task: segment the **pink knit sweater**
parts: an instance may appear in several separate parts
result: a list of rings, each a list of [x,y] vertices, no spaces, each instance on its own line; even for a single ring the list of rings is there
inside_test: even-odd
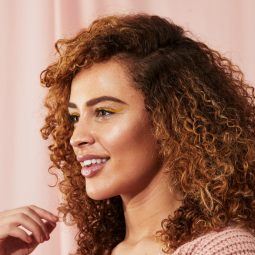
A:
[[[172,255],[255,255],[255,237],[250,233],[244,229],[237,227],[228,227],[218,232],[214,231],[199,237],[189,242],[184,244],[177,249]]]

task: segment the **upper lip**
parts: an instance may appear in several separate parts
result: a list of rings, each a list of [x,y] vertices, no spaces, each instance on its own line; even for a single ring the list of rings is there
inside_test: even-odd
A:
[[[104,155],[99,155],[88,154],[81,156],[82,155],[78,156],[77,155],[77,160],[80,162],[82,162],[86,160],[95,159],[105,158],[109,159],[111,157]]]

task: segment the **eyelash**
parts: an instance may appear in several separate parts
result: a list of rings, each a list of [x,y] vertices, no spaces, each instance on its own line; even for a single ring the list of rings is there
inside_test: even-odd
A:
[[[103,108],[99,108],[95,110],[96,113],[96,117],[106,117],[110,115],[114,114],[114,112],[109,110],[107,110]],[[76,124],[74,123],[79,122],[77,121],[79,120],[74,118],[79,118],[79,115],[77,114],[68,114],[68,118],[70,123],[72,124]],[[101,113],[104,112],[108,113],[107,115],[103,115],[99,116],[100,112]]]
[[[74,119],[76,118],[79,118],[79,116],[75,114],[68,114],[68,119],[69,123],[74,124],[77,122],[79,121]]]

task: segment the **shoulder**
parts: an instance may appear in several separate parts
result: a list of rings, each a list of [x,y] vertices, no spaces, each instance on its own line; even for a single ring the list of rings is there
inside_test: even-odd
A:
[[[233,255],[231,254],[240,255],[255,255],[255,237],[251,233],[246,230],[242,228],[236,227],[228,227],[220,231],[215,231],[208,233],[193,240],[179,247],[172,255],[205,255],[203,254],[210,255]]]

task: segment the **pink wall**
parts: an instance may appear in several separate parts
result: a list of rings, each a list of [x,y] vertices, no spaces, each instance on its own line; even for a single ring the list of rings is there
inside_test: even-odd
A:
[[[254,70],[255,60],[255,20],[254,15],[255,1],[251,0],[206,0],[124,0],[120,1],[112,0],[22,0],[12,0],[8,1],[0,0],[0,112],[1,119],[0,132],[1,136],[0,149],[0,211],[28,204],[35,204],[56,213],[56,208],[61,197],[56,190],[47,186],[56,180],[47,173],[49,162],[47,154],[47,144],[41,140],[39,131],[43,118],[42,100],[45,92],[39,85],[39,74],[54,58],[54,42],[59,38],[73,35],[98,16],[116,13],[145,12],[171,18],[176,23],[182,25],[193,33],[194,37],[206,42],[210,46],[217,49],[230,58],[241,67],[247,80],[255,85],[255,74]],[[52,254],[59,254],[66,255],[73,245],[73,234],[70,228],[65,226],[61,223],[54,232],[50,241],[39,246],[33,253],[37,255]]]

